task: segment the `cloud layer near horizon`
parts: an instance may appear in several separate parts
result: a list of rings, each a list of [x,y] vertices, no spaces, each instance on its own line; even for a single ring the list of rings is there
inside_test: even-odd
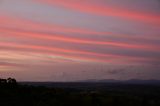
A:
[[[139,0],[134,2],[130,0],[122,0],[118,1],[112,0],[68,0],[66,3],[66,0],[16,0],[12,1],[8,0],[2,0],[0,3],[0,74],[4,76],[11,76],[16,77],[20,80],[39,80],[66,81],[86,79],[103,79],[107,78],[122,79],[140,78],[145,79],[158,79],[160,76],[158,68],[160,64],[160,3],[156,0]],[[114,73],[116,69],[116,74],[112,74],[112,70]]]

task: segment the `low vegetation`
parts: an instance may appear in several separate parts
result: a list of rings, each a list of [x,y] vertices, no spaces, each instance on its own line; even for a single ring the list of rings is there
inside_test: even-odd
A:
[[[7,78],[9,79],[0,79],[0,106],[160,106],[160,87],[158,86],[149,86],[146,90],[146,86],[136,85],[132,85],[133,87],[128,86],[130,85],[124,85],[119,88],[114,89],[114,86],[108,88],[98,89],[99,88],[93,89],[85,89],[73,88],[75,89],[69,88],[56,88],[39,86],[23,85],[17,84],[16,80],[11,78]]]

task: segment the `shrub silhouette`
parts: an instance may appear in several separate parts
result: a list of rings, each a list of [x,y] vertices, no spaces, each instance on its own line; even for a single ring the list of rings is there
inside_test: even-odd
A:
[[[7,80],[5,79],[1,79],[0,77],[0,84],[7,84]]]

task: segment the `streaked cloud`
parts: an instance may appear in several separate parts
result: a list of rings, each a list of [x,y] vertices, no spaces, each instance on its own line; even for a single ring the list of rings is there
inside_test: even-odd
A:
[[[109,0],[87,0],[83,1],[75,0],[68,0],[67,2],[64,0],[17,0],[13,1],[8,0],[2,1],[0,9],[0,74],[6,76],[11,74],[21,80],[62,80],[68,80],[95,79],[109,78],[122,79],[139,78],[145,79],[154,78],[149,75],[152,70],[157,75],[160,62],[160,16],[156,0],[151,1],[149,0],[142,0],[135,2],[123,0],[119,1]],[[138,75],[138,72],[133,70],[138,70],[145,74],[143,78]],[[133,64],[134,69],[130,68]],[[35,74],[39,71],[38,75]],[[124,78],[122,73],[124,73]],[[157,80],[158,76],[156,76]],[[15,71],[20,70],[22,71]]]
[[[130,11],[124,8],[117,8],[116,6],[114,7],[109,6],[106,2],[106,5],[108,6],[103,6],[90,3],[91,2],[93,1],[89,0],[84,1],[74,0],[70,0],[66,2],[65,0],[38,0],[36,1],[41,1],[45,3],[52,4],[54,5],[52,6],[58,6],[56,5],[61,6],[67,8],[68,8],[75,11],[76,10],[81,12],[94,14],[96,15],[109,16],[118,17],[126,19],[140,21],[144,22],[151,23],[155,24],[160,25],[160,21],[159,20],[160,16],[159,14],[157,15],[148,14],[146,13],[142,13],[138,11]],[[103,0],[100,1],[103,2]],[[99,2],[98,0],[97,2]]]

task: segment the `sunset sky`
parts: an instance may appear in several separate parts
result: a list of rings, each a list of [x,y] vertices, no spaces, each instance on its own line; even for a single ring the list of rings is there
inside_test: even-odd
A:
[[[116,79],[120,80],[137,79],[160,79],[160,0],[0,0],[0,77],[4,78],[9,77],[13,77],[20,81],[74,81],[92,79]]]

